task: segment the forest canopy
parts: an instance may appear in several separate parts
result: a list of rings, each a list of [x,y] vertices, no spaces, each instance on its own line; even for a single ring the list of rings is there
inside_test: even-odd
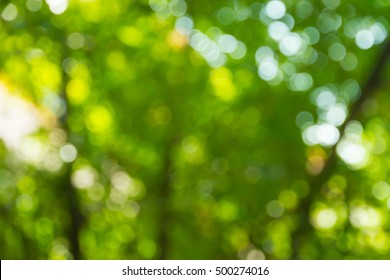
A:
[[[0,259],[388,259],[390,255],[390,94],[389,0],[361,1],[315,0],[229,0],[225,1],[189,0],[26,0],[0,0]]]

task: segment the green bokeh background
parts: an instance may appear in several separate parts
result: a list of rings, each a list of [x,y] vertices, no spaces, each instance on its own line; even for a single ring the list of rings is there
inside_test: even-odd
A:
[[[49,0],[5,1],[0,2],[0,259],[390,259],[390,155],[389,140],[390,70],[388,41],[390,6],[389,0],[364,1],[314,0],[255,1],[247,0],[210,1],[204,0]]]

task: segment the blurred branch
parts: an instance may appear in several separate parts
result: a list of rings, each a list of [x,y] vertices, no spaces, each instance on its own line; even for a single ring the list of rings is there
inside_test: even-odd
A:
[[[168,258],[169,247],[168,233],[170,230],[169,224],[172,218],[171,215],[171,211],[169,208],[169,203],[171,192],[172,184],[171,176],[173,164],[172,163],[172,153],[175,146],[178,141],[178,137],[174,136],[168,142],[165,149],[163,165],[162,172],[162,181],[160,187],[159,198],[158,196],[160,213],[159,222],[160,220],[159,229],[159,235],[158,239],[160,247],[160,253],[157,259],[163,260]]]
[[[60,179],[60,183],[68,208],[68,213],[71,219],[70,224],[68,230],[68,235],[67,237],[70,243],[70,250],[75,260],[82,259],[82,256],[80,247],[79,236],[83,221],[84,221],[84,217],[81,212],[80,205],[76,189],[71,182],[71,174],[72,164],[70,163],[65,166],[66,170],[64,174]],[[65,132],[69,141],[70,130],[68,124],[68,119],[70,112],[69,113],[70,108],[66,93],[66,85],[69,79],[68,75],[62,69],[62,86],[61,97],[64,101],[66,107],[66,111],[63,116],[59,120],[61,125]],[[67,57],[65,50],[63,58]]]
[[[321,173],[315,176],[310,176],[308,180],[310,184],[309,192],[305,198],[301,202],[297,212],[300,219],[299,223],[296,229],[292,234],[293,248],[293,259],[300,259],[299,249],[300,250],[302,241],[307,237],[308,232],[313,231],[309,221],[310,217],[310,207],[315,198],[316,195],[324,183],[326,183],[329,178],[332,174],[337,165],[338,159],[336,150],[338,142],[332,148],[330,155],[326,161],[322,170]],[[354,103],[350,109],[350,114],[344,123],[340,128],[340,135],[339,142],[344,136],[346,127],[350,121],[358,119],[364,105],[366,101],[373,97],[380,85],[382,76],[381,75],[385,70],[390,54],[390,40],[386,40],[388,41],[382,46],[382,50],[369,76],[358,100]]]
[[[82,259],[81,249],[80,248],[79,235],[82,225],[84,218],[81,212],[80,208],[79,201],[76,190],[72,184],[70,179],[71,173],[71,165],[66,166],[66,171],[64,175],[60,180],[62,180],[62,186],[64,194],[64,197],[67,203],[68,209],[68,213],[71,218],[70,224],[68,230],[67,228],[68,233],[67,237],[70,243],[70,251],[72,254],[74,259],[77,260]]]

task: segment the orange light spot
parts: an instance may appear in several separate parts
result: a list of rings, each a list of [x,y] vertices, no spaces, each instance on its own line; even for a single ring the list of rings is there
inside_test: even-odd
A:
[[[168,44],[172,49],[176,50],[180,50],[186,46],[188,42],[186,36],[182,35],[175,31],[172,31],[168,33],[167,39],[166,39]]]

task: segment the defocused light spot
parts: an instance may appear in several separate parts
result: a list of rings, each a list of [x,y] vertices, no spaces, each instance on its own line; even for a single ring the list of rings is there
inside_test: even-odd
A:
[[[264,59],[269,58],[273,58],[274,54],[273,50],[269,47],[268,46],[264,46],[259,48],[258,48],[255,54],[255,58],[257,63],[260,64]]]
[[[119,172],[114,173],[111,178],[111,182],[114,188],[118,190],[122,193],[133,197],[137,196],[141,191],[140,187],[134,181],[128,174],[122,171],[117,171]]]
[[[214,68],[218,68],[222,66],[226,63],[226,59],[227,59],[225,54],[221,52],[217,45],[213,42],[209,45],[208,49],[201,53],[207,61],[207,62],[210,66]]]
[[[237,47],[233,52],[229,54],[232,58],[237,60],[241,59],[246,55],[247,49],[246,45],[243,42],[239,41],[238,40]]]
[[[259,19],[259,15],[263,8],[263,4],[258,2],[254,2],[256,3],[251,4],[249,8],[250,10],[250,18],[254,20],[258,20]]]
[[[89,96],[90,92],[89,84],[84,80],[79,78],[74,78],[70,80],[66,86],[66,93],[70,103],[74,104],[75,105],[79,105],[83,103],[85,99]]]
[[[235,14],[234,10],[228,7],[224,7],[220,9],[219,9],[217,13],[217,18],[220,23],[224,25],[228,25],[234,22],[235,18]]]
[[[298,17],[303,19],[308,17],[312,15],[314,9],[312,5],[309,1],[303,0],[304,1],[300,1],[297,5],[296,3],[296,12]]]
[[[164,106],[160,106],[149,110],[148,115],[148,119],[151,125],[154,126],[166,125],[167,124],[171,121],[172,117],[172,113],[170,109],[168,107]]]
[[[86,121],[87,126],[90,131],[100,133],[107,133],[111,128],[113,120],[112,121],[112,116],[109,110],[103,106],[101,106],[95,105],[97,106],[92,106],[89,108],[87,116]]]
[[[354,101],[355,99],[359,97],[360,93],[360,87],[356,81],[351,79],[347,79],[342,85],[342,89],[349,99],[350,100]]]
[[[373,154],[378,155],[382,154],[386,149],[388,145],[387,142],[384,137],[380,136],[383,132],[382,132],[383,127],[381,123],[381,128],[380,128],[376,131],[382,131],[378,133],[377,133],[378,135],[374,141],[371,150]],[[377,124],[373,125],[376,126],[376,125]],[[374,131],[376,130],[375,128]]]
[[[32,177],[28,176],[24,176],[19,179],[17,184],[17,188],[21,193],[32,194],[35,192],[37,185],[35,181]],[[7,178],[7,173],[4,174],[4,173],[0,171],[0,178],[3,179],[9,180],[11,178]]]
[[[282,70],[285,75],[283,76],[285,77],[287,81],[291,79],[289,78],[296,73],[296,70],[295,65],[287,62],[280,66],[281,71]]]
[[[127,201],[123,206],[122,211],[125,216],[129,218],[133,218],[137,216],[138,215],[140,211],[140,207],[138,203],[135,201]]]
[[[343,69],[347,71],[351,71],[355,69],[358,65],[358,58],[352,53],[347,53],[344,58],[344,59],[340,61],[340,64]]]
[[[250,8],[247,7],[243,5],[235,5],[234,9],[236,13],[236,21],[243,21],[249,18],[250,14]]]
[[[344,123],[345,120],[347,116],[347,109],[345,105],[343,104],[337,104],[333,106],[326,112],[326,121],[331,124],[337,126],[339,126]]]
[[[355,38],[357,33],[362,29],[362,25],[361,20],[355,19],[354,19],[344,24],[344,34],[349,38]]]
[[[336,9],[340,4],[340,0],[322,0],[323,3],[327,8],[332,9]]]
[[[22,194],[18,196],[16,200],[16,206],[19,211],[23,212],[27,212],[32,210],[34,206],[34,201],[32,197],[30,195],[26,194]]]
[[[63,162],[58,153],[59,152],[50,149],[48,152],[47,150],[43,156],[43,162],[41,163],[43,166],[43,168],[51,172],[58,172],[63,165]]]
[[[294,28],[295,22],[294,17],[289,14],[285,14],[283,18],[280,19],[281,22],[285,23],[289,30],[292,30]]]
[[[107,65],[112,69],[120,71],[125,69],[127,65],[126,60],[126,56],[120,51],[112,51],[107,55],[106,60]]]
[[[276,76],[272,79],[268,81],[269,85],[274,86],[276,86],[283,82],[284,81],[283,77],[284,79],[283,72],[279,70],[278,69]]]
[[[381,224],[382,220],[382,216],[378,211],[371,207],[367,206],[363,207],[363,206],[359,207],[354,207],[351,211],[350,217],[350,221],[353,226],[357,228],[375,228],[379,226]]]
[[[100,184],[94,184],[92,187],[88,188],[87,193],[88,197],[93,201],[101,201],[105,195],[105,187]]]
[[[77,69],[78,63],[75,59],[71,57],[68,57],[64,59],[62,63],[62,69],[68,74],[70,74]]]
[[[125,44],[131,47],[138,47],[143,41],[143,33],[138,29],[132,26],[124,26],[120,28],[119,29],[117,35],[120,40]]]
[[[70,48],[74,49],[78,49],[82,47],[83,47],[84,43],[84,36],[81,34],[76,32],[71,34],[70,34],[67,39],[67,43]]]
[[[306,180],[298,180],[294,182],[293,181],[292,188],[295,193],[296,193],[299,198],[305,197],[308,193],[310,189],[310,187]]]
[[[191,18],[184,16],[178,18],[175,23],[175,28],[177,32],[183,35],[187,35],[192,31],[194,24]]]
[[[373,196],[379,200],[383,200],[389,197],[390,195],[390,187],[388,183],[382,181],[377,183],[372,187],[372,192]]]
[[[258,70],[258,74],[262,80],[269,81],[273,79],[277,76],[278,72],[278,64],[273,58],[269,57],[264,59],[263,59],[260,64]]]
[[[326,209],[320,210],[314,215],[314,224],[317,228],[324,229],[329,229],[333,227],[336,224],[337,220],[337,214],[335,210],[328,208],[330,209]]]
[[[287,56],[291,56],[297,54],[300,49],[301,49],[302,45],[302,40],[300,36],[296,33],[290,33],[284,37],[280,42],[279,44],[279,48],[282,53]]]
[[[367,163],[368,159],[368,154],[366,150],[363,145],[346,140],[343,140],[338,144],[337,149],[337,153],[343,161],[352,167],[356,169],[363,167]]]
[[[50,11],[53,13],[58,15],[64,13],[68,7],[68,0],[46,0],[46,2],[49,6]]]
[[[308,47],[304,53],[300,56],[302,63],[307,64],[305,65],[310,65],[314,64],[317,60],[318,59],[318,55],[317,51],[313,48],[312,47]]]
[[[304,129],[302,136],[304,141],[307,145],[313,145],[320,144],[324,146],[331,146],[337,143],[338,139],[339,141],[340,134],[339,130],[334,126],[326,123],[318,125],[313,125]]]
[[[28,10],[32,12],[36,12],[40,10],[42,6],[42,0],[27,0],[26,2],[26,6]]]
[[[321,52],[318,52],[317,54],[317,58],[313,66],[318,69],[323,69],[327,67],[328,63],[328,56]]]
[[[184,158],[188,163],[196,165],[203,163],[203,162],[205,158],[204,152],[202,146],[200,142],[196,137],[192,136],[189,136],[182,140],[182,150],[184,154]]]
[[[210,76],[210,81],[213,87],[215,95],[222,100],[228,102],[230,102],[236,99],[237,95],[237,90],[232,80],[233,79],[232,74],[228,68],[222,67],[221,68],[215,69],[211,71]]]
[[[187,37],[184,35],[180,33],[175,30],[174,30],[170,32],[169,32],[166,39],[167,42],[170,47],[176,50],[180,50],[181,49],[187,45]]]
[[[128,199],[127,193],[125,193],[115,188],[113,188],[110,190],[109,199],[107,202],[107,206],[111,211],[115,211],[119,210],[118,207],[119,206],[123,206],[123,205]]]
[[[216,215],[219,220],[227,222],[231,222],[231,221],[235,220],[238,215],[238,209],[237,205],[232,202],[225,200],[221,200],[218,204],[216,209],[215,212]]]
[[[313,84],[313,80],[310,74],[306,73],[297,73],[292,76],[290,80],[290,86],[291,90],[296,91],[305,91],[309,90],[312,86]]]
[[[321,173],[324,167],[325,161],[324,157],[323,156],[314,154],[309,156],[305,165],[307,170],[309,174],[313,175],[317,175]]]
[[[167,0],[149,0],[149,4],[152,9],[156,12],[160,12],[166,8],[168,3]]]
[[[368,30],[361,30],[356,34],[355,41],[356,45],[361,49],[365,50],[370,48],[374,45],[375,39],[372,33]]]
[[[209,39],[207,35],[197,30],[193,30],[190,35],[189,44],[204,57],[207,61],[210,66],[216,68],[220,67],[224,65],[226,61],[226,56],[220,49],[216,43],[210,39]]]
[[[38,84],[42,87],[46,87],[50,90],[56,92],[60,91],[59,87],[61,82],[61,70],[59,65],[46,59],[40,59],[38,60],[34,60],[33,66],[30,74],[32,78]]]
[[[221,50],[226,53],[233,53],[236,49],[238,45],[238,43],[235,37],[226,33],[218,38],[218,44]]]
[[[263,251],[257,249],[254,249],[250,250],[247,254],[247,255],[245,259],[248,260],[265,260],[265,253],[264,255]]]
[[[196,30],[191,34],[190,39],[190,44],[194,49],[198,51],[202,51],[206,49],[209,43],[209,40],[206,35]]]
[[[352,138],[355,140],[359,139],[360,141],[363,131],[363,127],[361,123],[357,121],[350,121],[346,127],[345,130],[345,134],[346,132],[347,136]]]
[[[213,171],[214,172],[220,175],[224,175],[229,169],[230,168],[228,160],[227,160],[223,158],[216,158],[218,159],[214,159],[211,164],[211,168]]]
[[[374,42],[375,44],[379,44],[383,42],[386,38],[387,36],[387,32],[384,26],[380,23],[374,23],[369,29],[369,31],[373,34],[374,38]]]
[[[317,22],[319,29],[322,33],[328,33],[332,31],[335,31],[339,29],[342,23],[342,18],[337,14],[333,14],[325,12],[321,12],[319,16]]]
[[[346,48],[340,43],[334,43],[329,47],[328,51],[328,55],[331,59],[335,61],[339,61],[341,60],[345,57],[346,53]]]
[[[137,249],[140,255],[144,258],[148,259],[152,259],[156,253],[157,249],[157,245],[156,244],[153,240],[147,239],[141,239],[138,244]]]
[[[77,149],[71,144],[65,144],[60,150],[60,155],[61,159],[65,162],[72,162],[76,159],[78,152],[77,154]]]
[[[52,220],[46,217],[41,217],[36,223],[36,230],[38,235],[44,236],[48,235],[50,236],[53,232],[53,228],[54,226]]]
[[[271,0],[273,1],[268,2],[265,7],[265,11],[268,17],[272,19],[278,19],[282,18],[285,14],[286,12],[286,8],[285,4],[281,1],[275,0]]]
[[[243,227],[233,226],[235,227],[230,227],[228,231],[225,231],[225,238],[229,241],[230,245],[235,249],[233,250],[239,250],[243,248],[248,246],[249,241],[248,234],[247,230]]]
[[[33,48],[35,49],[29,49],[26,53],[26,61],[31,62],[37,59],[43,58],[45,54],[42,50],[38,48]]]
[[[84,166],[76,170],[71,176],[71,181],[73,185],[77,188],[82,189],[84,189],[92,187],[95,182],[97,178],[96,172],[92,167],[88,166]]]
[[[311,113],[304,111],[302,112],[300,112],[296,117],[295,121],[298,127],[302,129],[303,129],[313,124],[314,120],[314,119]]]
[[[245,174],[245,178],[250,184],[254,184],[258,182],[261,178],[262,176],[262,172],[260,168],[255,166],[250,166],[246,168],[244,174]]]
[[[6,87],[0,82],[0,139],[2,139],[7,147],[18,149],[26,136],[37,131],[40,126],[38,111],[31,105],[25,101],[12,95]]]
[[[277,41],[279,41],[285,37],[288,34],[289,30],[289,29],[286,24],[280,21],[274,21],[276,22],[272,22],[268,27],[268,33],[271,38]]]
[[[320,38],[320,34],[317,28],[311,26],[304,28],[304,33],[306,36],[304,37],[307,37],[307,40],[306,40],[308,44],[313,45],[319,42]]]
[[[184,15],[187,9],[187,5],[185,1],[183,0],[171,0],[169,4],[169,9],[171,14],[177,17]]]
[[[272,21],[273,23],[273,19],[272,19],[267,15],[265,7],[264,9],[261,3],[260,5],[262,7],[260,8],[259,15],[258,17],[261,22],[266,26],[268,26]]]
[[[205,35],[212,40],[216,40],[225,33],[219,28],[215,26],[211,26],[206,30]],[[203,33],[199,31],[197,31],[199,30],[194,30],[194,32],[198,32]]]
[[[200,179],[197,184],[197,190],[199,194],[206,195],[211,195],[213,191],[214,187],[213,182],[209,180],[205,179]]]
[[[385,8],[386,6],[386,8],[390,6],[390,2],[387,0],[377,0],[375,3],[379,6]]]
[[[1,16],[4,20],[9,21],[11,21],[17,18],[18,12],[17,7],[13,4],[11,3],[7,5],[1,14]]]
[[[336,97],[331,91],[327,90],[322,90],[318,95],[316,99],[316,102],[317,106],[323,109],[328,109],[333,106],[336,102]]]
[[[215,26],[211,26],[213,27],[208,28],[205,33],[208,37],[209,38],[213,40],[217,40],[218,38],[224,34],[222,30],[219,28]]]
[[[268,215],[274,218],[278,218],[282,216],[284,212],[284,210],[283,206],[279,201],[275,200],[272,201],[268,203],[266,208]]]
[[[294,191],[290,190],[285,190],[281,192],[279,196],[279,199],[285,209],[294,209],[297,205],[298,199],[297,195]]]
[[[68,245],[68,241],[63,238],[58,238],[52,241],[52,248],[50,253],[50,257],[48,258],[55,260],[68,260],[73,258],[72,254],[69,251]]]
[[[339,131],[335,126],[325,123],[326,124],[322,124],[317,127],[317,138],[320,144],[324,145],[325,146],[331,146],[335,144],[336,144],[339,139],[340,135]]]
[[[57,116],[60,117],[64,115],[66,111],[66,104],[62,97],[61,97],[56,94],[49,92],[44,97],[43,101],[43,105],[47,108]]]

